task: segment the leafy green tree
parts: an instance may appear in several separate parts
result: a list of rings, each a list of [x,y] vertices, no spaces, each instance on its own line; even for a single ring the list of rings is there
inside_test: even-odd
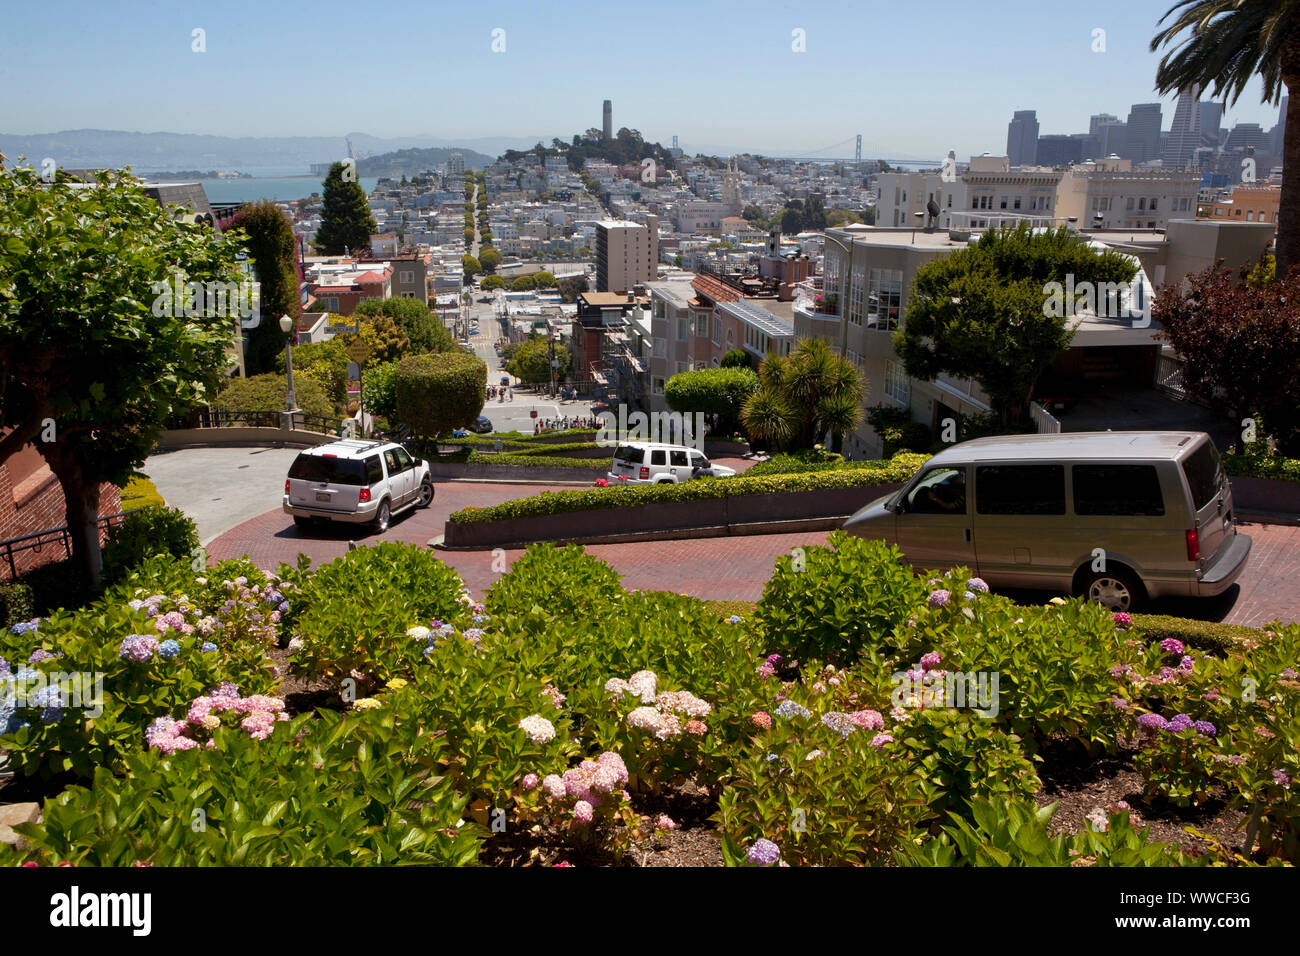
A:
[[[1071,274],[1075,285],[1109,283],[1126,284],[1134,278],[1137,268],[1127,257],[1109,250],[1099,253],[1081,236],[1064,227],[1044,234],[1021,228],[987,231],[978,242],[919,268],[902,329],[894,334],[894,345],[910,376],[929,381],[944,373],[974,379],[984,389],[1004,425],[1011,426],[1023,420],[1037,379],[1067,348],[1073,333],[1069,326],[1069,314],[1056,314],[1049,306],[1049,283],[1064,283]],[[1061,313],[1073,313],[1076,304],[1067,302]]]
[[[464,229],[463,238],[467,246],[473,242],[475,235],[475,230],[471,224]]]
[[[323,255],[338,255],[348,251],[355,252],[369,249],[371,236],[378,228],[370,212],[365,193],[358,181],[344,181],[345,164],[340,162],[332,165],[324,183],[324,195],[321,213],[321,223],[314,241],[316,247]]]
[[[690,371],[676,374],[667,380],[665,387],[665,400],[673,411],[687,413],[703,413],[716,416],[715,432],[731,434],[738,430],[742,408],[750,396],[759,389],[759,378],[750,368],[715,368]]]
[[[471,255],[466,255],[462,257],[463,272],[466,275],[472,276],[482,272],[482,266],[479,260]]]
[[[390,316],[407,339],[409,351],[414,353],[451,351],[455,346],[454,338],[446,328],[441,318],[430,310],[428,306],[416,299],[400,297],[392,297],[382,300],[363,300],[353,312],[354,319],[370,319],[379,314]]]
[[[480,359],[460,351],[450,353],[409,356],[397,363],[395,375],[395,399],[397,419],[407,425],[421,438],[431,439],[448,430],[471,425],[482,411],[485,401],[487,374],[487,365]]]
[[[722,358],[720,362],[720,367],[725,368],[741,368],[752,369],[753,363],[748,352],[741,349],[730,349]]]
[[[1231,409],[1235,420],[1259,414],[1268,433],[1276,437],[1280,451],[1289,457],[1300,457],[1300,410],[1295,399],[1300,392],[1300,270],[1293,270],[1286,279],[1259,286],[1237,280],[1228,270],[1211,268],[1190,277],[1186,291],[1175,285],[1162,287],[1153,306],[1152,316],[1183,360],[1182,374],[1184,389],[1216,407]]]
[[[245,277],[237,261],[242,249],[236,238],[216,235],[206,226],[179,221],[131,180],[102,171],[88,188],[44,184],[31,167],[0,168],[0,431],[0,462],[32,442],[61,484],[75,562],[88,585],[99,586],[102,564],[97,526],[101,483],[124,484],[152,451],[169,418],[213,394],[228,364],[226,354],[240,328],[236,308],[204,285],[202,295],[173,297],[176,282],[237,284]]]
[[[369,414],[386,419],[391,423],[396,417],[396,363],[389,362],[376,365],[365,371],[362,380],[362,398],[365,409]]]
[[[269,371],[276,367],[276,359],[283,354],[285,337],[279,326],[279,318],[285,314],[297,320],[301,309],[296,253],[297,247],[290,220],[278,206],[267,199],[241,207],[230,225],[230,231],[241,230],[259,283],[261,322],[250,331],[245,349],[245,374],[256,374]]]
[[[535,284],[535,288],[541,289],[554,288],[557,284],[556,276],[548,271],[539,271],[533,275]]]
[[[506,370],[512,375],[524,382],[531,384],[549,383],[551,379],[551,358],[558,360],[559,364],[556,370],[557,381],[563,380],[568,371],[570,362],[570,354],[567,349],[560,347],[550,349],[545,338],[532,338],[517,345],[512,356],[506,363]]]
[[[348,345],[359,339],[370,347],[369,355],[362,365],[363,370],[385,362],[395,361],[411,352],[410,340],[391,316],[382,311],[367,319],[359,322],[359,334],[339,336]]]
[[[295,372],[295,387],[300,374],[306,374],[321,383],[333,404],[341,409],[347,403],[347,376],[349,360],[341,340],[337,337],[324,342],[302,344],[293,347],[293,361]],[[277,357],[276,372],[281,375],[286,374],[284,353],[282,349]]]
[[[521,275],[514,279],[511,285],[512,291],[532,291],[535,287],[535,280],[533,275]]]
[[[820,339],[806,339],[788,357],[769,355],[761,364],[758,372],[760,388],[747,399],[742,410],[742,419],[749,434],[757,438],[776,442],[788,450],[810,449],[830,432],[833,452],[840,452],[844,435],[854,430],[862,421],[861,403],[867,384],[860,372],[849,360],[832,352],[828,344]]]
[[[751,204],[745,206],[742,211],[742,217],[752,223],[757,223],[765,221],[767,217],[762,208],[757,205]]]
[[[568,304],[575,302],[578,294],[588,291],[588,279],[584,276],[576,276],[558,280],[557,285],[561,295],[562,302]]]
[[[862,223],[864,218],[858,213],[850,210],[838,209],[826,213],[826,227],[838,227],[850,224]]]
[[[494,273],[502,258],[502,254],[496,248],[484,248],[480,254],[479,259],[484,271],[490,274]]]
[[[1254,77],[1262,79],[1262,101],[1277,104],[1285,87],[1288,94],[1300,92],[1300,5],[1276,0],[1178,0],[1160,20],[1161,29],[1149,44],[1153,53],[1163,46],[1177,45],[1163,56],[1156,74],[1155,87],[1162,95],[1198,87],[1211,90],[1215,100],[1226,93],[1226,107],[1234,105]],[[1283,146],[1283,175],[1277,234],[1277,277],[1285,277],[1290,268],[1300,262],[1300,98],[1289,95]]]
[[[501,289],[505,287],[505,281],[501,276],[495,275],[490,275],[481,281],[481,288],[485,291],[492,291],[497,289]]]
[[[219,408],[234,411],[261,412],[277,412],[285,409],[288,384],[287,375],[269,373],[247,378],[237,378],[230,380],[224,389],[218,394],[214,403]],[[295,367],[294,385],[296,402],[301,410],[311,415],[330,417],[336,415],[336,407],[318,380],[310,375],[300,376]]]

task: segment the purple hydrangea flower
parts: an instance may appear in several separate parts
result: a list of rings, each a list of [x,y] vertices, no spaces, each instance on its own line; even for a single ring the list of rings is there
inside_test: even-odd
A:
[[[121,643],[119,650],[120,657],[136,662],[145,662],[150,660],[159,647],[157,639],[149,635],[133,634],[125,638]]]
[[[727,620],[727,623],[732,624],[737,624],[741,623],[742,619],[737,615],[732,614]]]
[[[979,593],[987,593],[989,589],[988,585],[981,578],[975,577],[969,579],[966,583],[966,590]]]
[[[780,849],[776,844],[764,838],[759,838],[748,851],[747,858],[748,862],[761,866],[769,866],[777,863],[780,858]]]
[[[1276,784],[1288,789],[1293,781],[1292,777],[1286,772],[1279,770],[1273,770],[1272,775]]]
[[[215,643],[209,642],[204,642],[200,649],[201,653],[209,653],[217,651],[218,647]]]
[[[940,589],[931,593],[928,600],[929,607],[937,608],[946,606],[950,603],[951,597],[950,592],[946,590]]]
[[[1206,721],[1196,721],[1192,725],[1199,735],[1213,737],[1217,736],[1217,729],[1213,723]]]
[[[28,664],[34,664],[44,660],[54,659],[63,656],[57,653],[52,653],[44,649],[38,649],[32,653],[28,659]]]
[[[1189,716],[1185,714],[1178,714],[1168,722],[1167,730],[1175,733],[1184,731],[1192,728],[1193,722]]]
[[[1169,726],[1169,722],[1159,714],[1151,713],[1140,715],[1137,722],[1141,726],[1149,729],[1166,730]]]
[[[785,718],[790,718],[794,716],[798,716],[805,719],[811,716],[810,711],[806,708],[794,701],[790,700],[785,700],[775,709],[775,713],[779,716]]]
[[[930,652],[923,655],[920,660],[920,664],[923,671],[928,671],[938,668],[942,661],[942,655],[938,652]]]
[[[1181,659],[1177,669],[1186,673],[1191,673],[1194,668],[1195,661],[1193,657],[1189,655],[1185,655]]]
[[[1180,655],[1184,654],[1186,649],[1184,643],[1174,638],[1166,638],[1161,643],[1161,647],[1164,652],[1169,654]]]

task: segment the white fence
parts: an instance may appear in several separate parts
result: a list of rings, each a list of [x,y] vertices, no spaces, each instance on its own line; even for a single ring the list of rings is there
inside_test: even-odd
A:
[[[1182,367],[1182,360],[1176,356],[1163,352],[1158,356],[1155,383],[1157,388],[1179,399],[1185,399],[1186,395],[1183,384]]]
[[[1061,422],[1036,402],[1030,402],[1031,417],[1038,433],[1045,433],[1056,434],[1061,432]]]

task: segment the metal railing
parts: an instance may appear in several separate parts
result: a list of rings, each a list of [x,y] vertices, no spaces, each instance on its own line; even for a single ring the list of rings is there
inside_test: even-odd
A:
[[[1157,388],[1181,400],[1187,398],[1183,383],[1183,364],[1182,359],[1162,352],[1157,359],[1155,382]]]
[[[70,558],[72,554],[70,534],[66,525],[0,541],[0,558],[8,565],[11,580],[16,580],[18,576],[15,555],[27,551],[40,554],[45,546],[62,544],[65,552],[65,557]],[[115,523],[120,523],[128,512],[120,512],[112,515],[98,517],[96,524],[97,529],[106,529]]]
[[[211,408],[194,409],[190,414],[177,417],[168,422],[168,428],[173,430],[186,429],[249,427],[282,428],[286,413],[277,411],[257,411]],[[291,417],[290,430],[304,430],[343,437],[347,430],[347,424],[350,420],[298,412]]]
[[[1031,401],[1030,406],[1031,418],[1036,427],[1037,433],[1048,434],[1059,434],[1062,430],[1060,421],[1039,404]]]

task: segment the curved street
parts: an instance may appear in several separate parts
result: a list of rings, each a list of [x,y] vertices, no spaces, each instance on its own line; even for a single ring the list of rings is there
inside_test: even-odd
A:
[[[442,532],[447,515],[466,506],[485,506],[566,486],[488,482],[437,482],[434,503],[426,510],[409,512],[394,519],[389,531],[379,536],[366,527],[341,525],[301,532],[278,505],[285,474],[296,449],[207,448],[176,451],[150,458],[145,467],[169,503],[197,517],[211,561],[246,555],[266,570],[295,563],[300,552],[319,565],[345,553],[351,539],[363,546],[387,539],[421,545]],[[629,589],[666,590],[707,599],[757,600],[777,558],[796,546],[825,544],[827,532],[798,533],[673,540],[587,546],[586,551],[612,565]],[[1255,626],[1278,620],[1300,621],[1300,527],[1242,522],[1242,530],[1254,538],[1254,551],[1240,581],[1221,598],[1201,601],[1183,599],[1158,602],[1150,611]],[[482,593],[498,576],[491,551],[439,552],[439,558],[457,570],[475,593]],[[1025,600],[1046,600],[1047,594],[1012,595]],[[504,554],[507,565],[523,552],[509,549]]]

